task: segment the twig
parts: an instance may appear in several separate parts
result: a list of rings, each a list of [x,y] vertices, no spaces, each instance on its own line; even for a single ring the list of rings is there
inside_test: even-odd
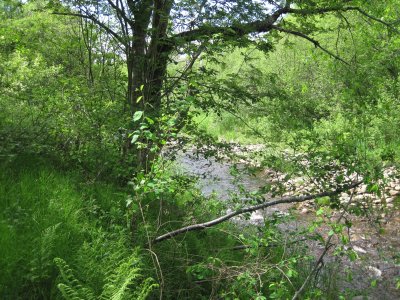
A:
[[[333,235],[330,235],[327,240],[325,244],[325,248],[323,252],[320,256],[311,272],[308,275],[299,290],[297,290],[292,298],[292,300],[296,300],[302,292],[308,283],[312,275],[316,272],[317,272],[323,262],[323,258],[327,253],[330,248],[334,245],[329,242],[333,239]],[[350,199],[340,216],[336,222],[336,224],[339,224],[347,211],[347,209],[350,205],[352,201],[354,194],[354,190],[351,195]]]
[[[175,81],[170,85],[162,95],[162,97],[163,97],[170,93],[174,88],[187,74],[192,68],[194,64],[201,54],[205,47],[204,45],[200,45],[196,52],[193,56],[189,62],[185,67],[185,68],[181,73],[181,75],[176,77]]]
[[[340,57],[324,47],[320,45],[319,41],[316,40],[305,34],[304,33],[288,29],[283,28],[278,26],[273,25],[272,28],[278,31],[286,33],[300,37],[307,40],[313,44],[314,44],[314,46],[320,49],[332,57],[342,62],[347,65],[351,65],[349,63]]]
[[[226,250],[242,250],[249,249],[255,246],[249,245],[239,245],[232,248]],[[310,237],[306,238],[303,238],[292,241],[286,244],[286,245],[290,245],[298,243],[304,241],[308,240]],[[271,248],[280,246],[278,243],[274,243],[274,244],[265,245],[259,244],[258,247],[260,247]]]
[[[78,17],[88,19],[92,21],[111,35],[117,40],[121,43],[120,44],[126,47],[127,45],[126,40],[123,38],[109,27],[98,19],[96,16],[92,15],[88,15],[80,13],[59,12],[54,12],[51,14],[58,15],[76,17]]]
[[[148,242],[148,246],[149,246],[147,250],[150,252],[152,260],[156,270],[157,276],[159,279],[161,284],[160,285],[160,300],[163,298],[163,291],[164,283],[164,279],[160,263],[159,262],[157,254],[153,251],[151,246],[152,246],[150,242],[150,237],[147,229],[145,226],[146,235]],[[140,202],[139,201],[139,206],[142,218],[144,224],[146,223],[144,214],[143,209]]]

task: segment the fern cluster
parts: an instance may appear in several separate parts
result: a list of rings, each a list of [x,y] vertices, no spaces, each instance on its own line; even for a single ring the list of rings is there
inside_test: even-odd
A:
[[[103,284],[101,293],[98,296],[93,289],[87,286],[76,278],[72,269],[63,259],[57,258],[54,260],[60,271],[62,282],[58,284],[58,287],[65,299],[70,300],[94,300],[99,299],[104,300],[109,299],[116,300],[133,299],[144,300],[158,286],[151,277],[146,278],[141,274],[140,257],[137,251],[134,251],[134,253],[127,257],[121,259],[115,263],[116,267],[111,264],[109,269],[105,273],[104,286]]]

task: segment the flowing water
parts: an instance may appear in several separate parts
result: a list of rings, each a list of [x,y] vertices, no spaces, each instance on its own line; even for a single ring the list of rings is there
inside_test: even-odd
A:
[[[200,189],[205,196],[210,196],[214,191],[218,196],[218,197],[225,200],[229,198],[230,193],[234,192],[238,192],[237,186],[235,183],[235,178],[231,173],[232,163],[218,161],[213,158],[205,158],[201,155],[197,155],[192,152],[188,152],[184,154],[180,154],[177,158],[177,162],[186,174],[197,176],[199,178],[198,185]],[[243,175],[238,183],[249,189],[258,189],[262,184],[261,179],[247,174]],[[239,164],[239,169],[242,167]]]
[[[236,167],[241,173],[239,179],[232,175],[231,169],[232,171],[233,164],[225,161],[218,161],[213,158],[205,158],[201,155],[197,155],[192,152],[188,152],[184,154],[181,153],[177,158],[177,163],[186,174],[198,177],[198,186],[205,197],[214,194],[223,201],[227,200],[234,194],[239,194],[238,185],[242,185],[247,191],[255,191],[266,184],[266,179],[250,174],[245,171],[246,167],[242,164],[237,164]],[[279,207],[272,207],[267,211],[257,211],[252,213],[249,222],[253,224],[259,225],[264,223],[264,217],[274,212],[282,213],[281,209],[283,205]],[[287,211],[287,204],[285,209]]]

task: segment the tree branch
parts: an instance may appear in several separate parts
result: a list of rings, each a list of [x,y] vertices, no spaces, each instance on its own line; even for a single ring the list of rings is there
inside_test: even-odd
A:
[[[334,12],[340,12],[355,11],[398,32],[398,30],[394,28],[392,24],[384,21],[367,13],[359,7],[353,6],[339,6],[323,8],[309,9],[304,9],[290,8],[289,1],[286,6],[278,9],[264,20],[259,20],[247,23],[236,24],[224,27],[217,27],[209,25],[203,25],[198,28],[186,31],[173,35],[170,39],[172,40],[177,39],[181,39],[186,42],[190,42],[196,40],[201,39],[202,36],[211,36],[217,34],[221,34],[228,37],[233,36],[241,37],[247,34],[256,33],[267,33],[274,27],[279,18],[286,14],[296,14],[304,16],[322,14]],[[308,39],[318,47],[332,56],[346,63],[347,63],[320,46],[317,42],[304,36],[301,37]],[[301,36],[300,33],[295,35]]]
[[[112,8],[116,11],[117,15],[117,16],[122,17],[125,21],[126,22],[132,26],[133,23],[131,19],[126,15],[125,11],[118,6],[118,2],[116,3],[115,3],[111,0],[107,0],[107,1]]]
[[[359,8],[355,8],[356,11],[370,19],[371,19],[388,27],[394,31],[399,34],[400,32],[395,28],[392,26],[397,22],[395,21],[391,23],[386,22],[371,15],[367,13]]]
[[[88,19],[92,21],[96,24],[101,28],[114,37],[119,42],[124,46],[126,47],[126,42],[123,38],[110,28],[106,25],[98,20],[94,15],[87,15],[79,13],[58,12],[53,12],[52,14],[57,15],[70,16],[83,18]]]
[[[197,51],[193,56],[189,62],[179,76],[166,88],[164,94],[163,92],[162,97],[164,97],[170,93],[175,87],[187,74],[192,68],[194,64],[201,54],[204,48],[205,48],[204,45],[200,45],[200,46]]]
[[[363,15],[367,17],[388,27],[392,27],[392,24],[384,21],[374,16],[369,14],[363,10],[359,7],[355,6],[348,6],[344,7],[331,7],[327,8],[311,9],[301,9],[289,8],[286,13],[299,14],[305,16],[305,15],[322,14],[332,12],[341,12],[352,11],[356,11]]]
[[[120,24],[123,36],[128,36],[129,34],[128,23],[131,28],[132,28],[133,24],[133,21],[127,16],[123,7],[123,3],[118,0],[116,1],[118,2],[114,3],[110,0],[107,0],[107,1],[110,5],[116,12],[116,16]],[[119,7],[120,3],[122,6],[122,8]]]
[[[332,57],[342,62],[347,65],[349,65],[350,64],[337,55],[320,45],[320,43],[316,40],[303,33],[296,31],[288,29],[283,28],[278,26],[273,25],[272,28],[278,31],[283,32],[300,37],[307,40],[313,44],[314,44],[315,47],[319,48],[326,53]]]
[[[239,209],[237,210],[210,221],[198,224],[190,225],[167,233],[157,237],[153,241],[153,243],[157,243],[162,241],[167,240],[175,236],[192,231],[204,230],[205,229],[216,225],[231,219],[236,216],[255,211],[280,204],[287,203],[298,203],[317,198],[322,197],[329,196],[333,196],[339,194],[344,191],[355,188],[363,182],[359,181],[335,190],[334,191],[322,192],[317,194],[300,196],[286,197],[266,202],[256,205]]]
[[[235,36],[240,37],[252,33],[265,33],[271,30],[271,26],[284,14],[287,13],[288,9],[287,6],[279,9],[265,19],[241,24],[235,24],[230,26],[222,27],[217,27],[209,25],[204,25],[196,29],[186,31],[173,35],[170,39],[182,39],[186,42],[194,41],[198,39],[202,36],[209,36],[217,34],[222,34],[226,36]]]

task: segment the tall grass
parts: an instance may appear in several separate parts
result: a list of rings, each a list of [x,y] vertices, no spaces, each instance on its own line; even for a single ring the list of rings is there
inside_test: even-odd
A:
[[[124,230],[119,230],[118,236],[110,237],[113,229],[125,222],[122,203],[125,198],[124,192],[109,184],[89,184],[84,182],[77,172],[71,171],[63,172],[47,160],[34,157],[19,157],[9,162],[0,162],[0,169],[0,295],[0,299],[41,299],[58,298],[60,295],[56,287],[59,273],[54,263],[54,258],[58,257],[73,265],[79,264],[81,249],[96,242],[101,245],[106,241],[121,240],[121,236],[128,236]],[[106,275],[94,269],[97,274],[97,279],[92,281],[101,280]]]

